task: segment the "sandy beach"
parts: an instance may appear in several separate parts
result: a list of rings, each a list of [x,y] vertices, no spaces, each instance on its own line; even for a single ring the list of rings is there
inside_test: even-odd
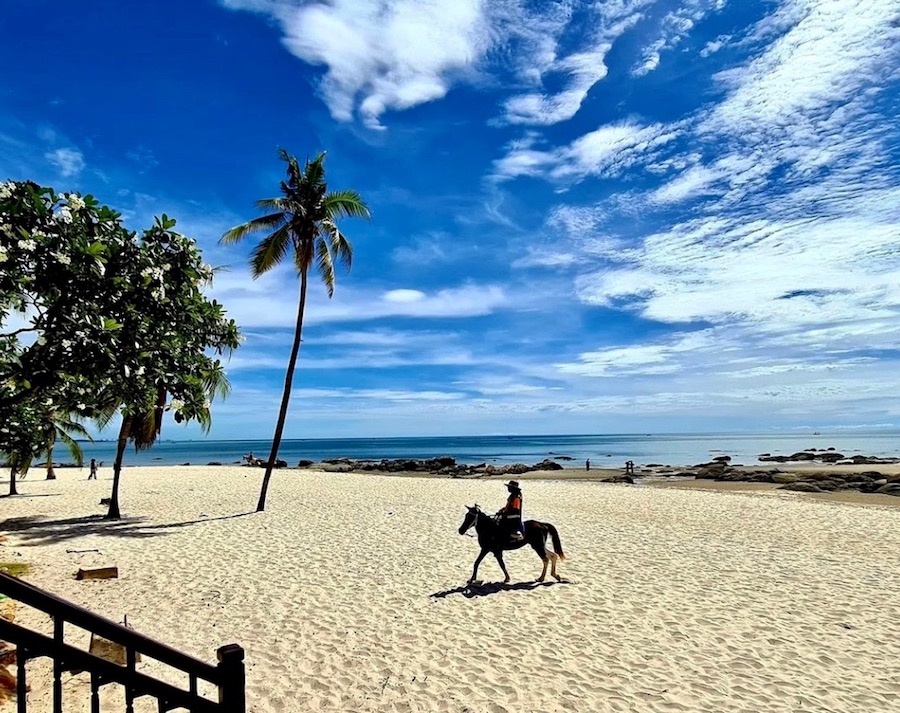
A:
[[[507,588],[492,557],[481,565],[481,588],[465,588],[478,547],[474,539],[457,534],[467,503],[495,510],[506,500],[501,481],[399,477],[295,471],[275,472],[266,513],[252,514],[263,472],[239,467],[128,468],[123,474],[121,523],[104,522],[98,500],[110,494],[110,472],[105,468],[99,481],[85,481],[86,471],[60,470],[58,481],[44,481],[36,470],[19,484],[23,496],[0,500],[0,559],[31,562],[29,581],[118,621],[125,615],[136,629],[211,662],[218,646],[236,641],[246,648],[248,710],[264,713],[279,711],[605,711],[886,712],[900,709],[900,510],[877,504],[853,506],[770,489],[736,488],[734,492],[605,484],[577,479],[524,481],[526,516],[556,525],[568,558],[559,569],[573,583],[533,585],[542,563],[529,549],[505,556],[514,583]],[[65,674],[65,710],[89,711],[88,676]],[[50,710],[49,667],[34,662],[29,710]],[[110,581],[75,581],[77,568],[115,563],[121,576]],[[34,612],[19,610],[19,622],[47,631],[48,621]],[[139,668],[169,678],[162,665],[145,660]],[[73,632],[68,641],[87,647],[87,636]],[[104,710],[113,710],[117,695],[105,693]]]

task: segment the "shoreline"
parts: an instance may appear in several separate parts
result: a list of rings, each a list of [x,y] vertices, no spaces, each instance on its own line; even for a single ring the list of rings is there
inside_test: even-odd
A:
[[[900,497],[877,493],[862,493],[855,491],[823,492],[799,492],[782,489],[778,483],[752,482],[748,480],[735,480],[723,481],[696,477],[697,466],[649,468],[636,466],[633,485],[621,481],[625,474],[624,468],[565,468],[549,471],[539,470],[516,474],[485,474],[458,476],[447,474],[407,471],[384,472],[355,470],[343,472],[328,472],[315,465],[307,467],[279,468],[272,472],[275,478],[280,474],[289,477],[306,473],[338,478],[347,475],[368,477],[375,476],[405,479],[474,481],[479,482],[503,482],[514,480],[531,482],[552,481],[580,483],[593,483],[662,489],[697,490],[725,494],[796,497],[817,501],[844,504],[896,508],[900,507]],[[777,468],[768,469],[783,475],[795,475],[801,478],[849,475],[871,472],[875,469],[887,478],[900,478],[900,464],[866,465],[842,465],[798,463],[794,464],[778,464]],[[263,472],[263,468],[248,465],[225,464],[221,465],[169,465],[165,466],[143,465],[122,466],[124,473],[167,470],[189,472],[204,470],[215,472],[233,470],[250,474]],[[26,478],[43,480],[45,471],[32,466]],[[758,467],[739,465],[732,468],[736,471],[751,474],[763,470]],[[111,482],[111,467],[103,466],[99,481]],[[58,469],[65,473],[76,471],[87,473],[88,467],[76,467]]]

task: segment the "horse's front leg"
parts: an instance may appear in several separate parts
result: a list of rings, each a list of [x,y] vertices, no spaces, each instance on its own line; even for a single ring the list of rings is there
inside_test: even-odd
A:
[[[472,575],[469,581],[470,584],[475,581],[477,577],[477,572],[480,564],[489,551],[486,549],[482,549],[475,561]]]
[[[505,576],[504,583],[510,583],[510,576],[508,572],[503,559],[502,550],[497,549],[494,553],[499,565],[501,568]]]

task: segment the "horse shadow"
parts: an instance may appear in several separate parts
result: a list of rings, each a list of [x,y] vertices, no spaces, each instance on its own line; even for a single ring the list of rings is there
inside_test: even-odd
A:
[[[455,594],[459,594],[467,598],[474,598],[492,595],[508,591],[533,591],[539,588],[561,585],[574,584],[570,581],[533,581],[529,582],[508,583],[496,582],[470,583],[454,588],[437,592],[431,594],[430,598],[443,598]]]

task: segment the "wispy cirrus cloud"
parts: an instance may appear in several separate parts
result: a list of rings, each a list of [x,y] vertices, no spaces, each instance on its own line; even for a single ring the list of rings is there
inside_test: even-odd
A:
[[[61,176],[67,178],[76,176],[82,172],[86,165],[83,155],[80,151],[74,148],[66,147],[68,148],[59,148],[46,152],[44,156],[59,172]]]
[[[674,49],[690,32],[698,22],[711,12],[722,9],[726,4],[727,0],[686,0],[684,4],[665,14],[660,20],[658,35],[644,50],[641,58],[637,65],[632,69],[632,75],[638,77],[646,75],[654,70],[659,66],[661,59],[661,54],[665,51]]]
[[[678,127],[659,124],[643,125],[630,120],[601,127],[576,139],[566,146],[543,149],[536,148],[534,141],[516,142],[508,153],[494,163],[493,179],[503,181],[523,176],[542,177],[561,182],[576,182],[590,176],[614,176],[640,163],[650,162],[655,153],[678,136]]]

